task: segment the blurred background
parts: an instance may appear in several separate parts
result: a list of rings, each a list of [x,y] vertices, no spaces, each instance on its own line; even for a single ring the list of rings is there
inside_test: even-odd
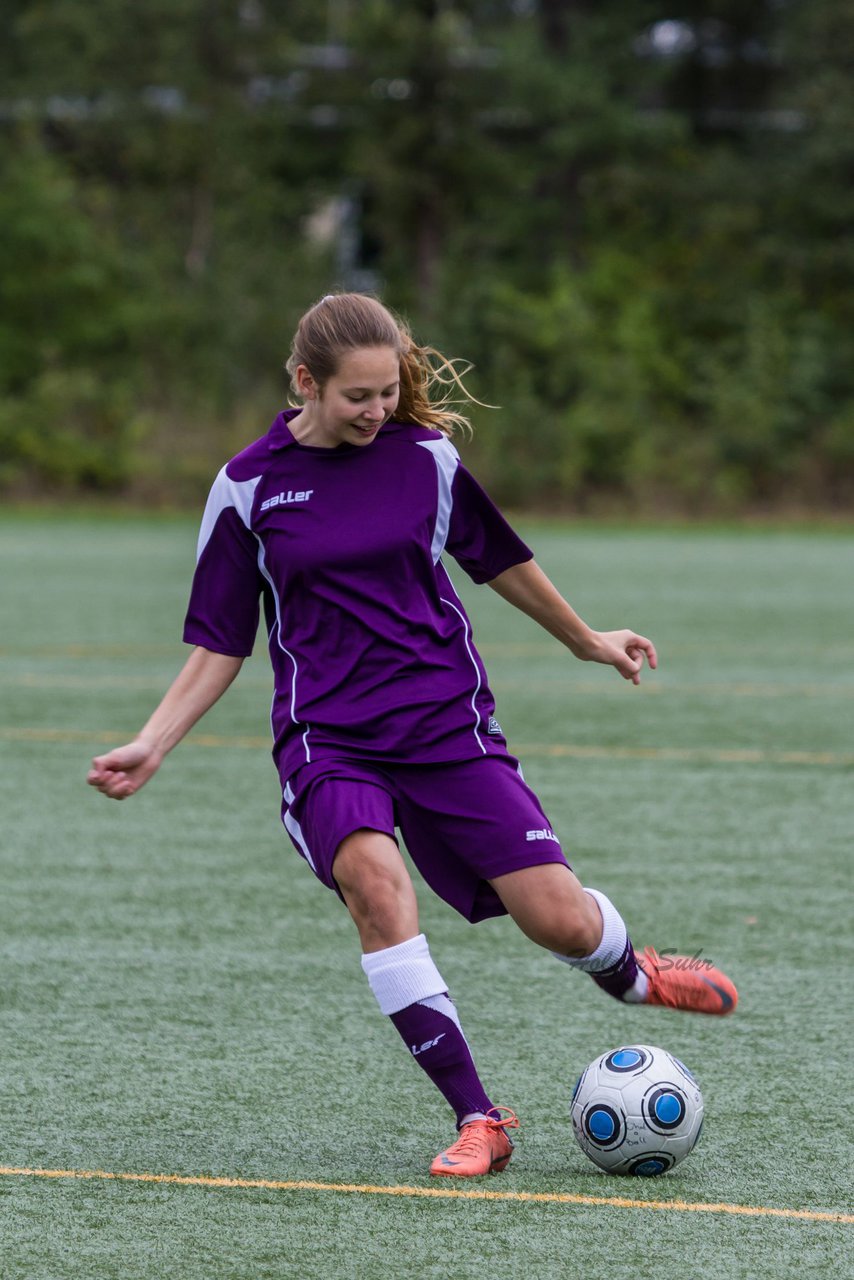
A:
[[[498,409],[479,411],[467,457],[498,500],[511,506],[570,513],[812,514],[849,511],[854,491],[854,6],[845,0],[272,0],[6,0],[0,57],[0,491],[6,500],[108,500],[168,507],[201,499],[224,459],[263,432],[288,395],[282,368],[294,326],[305,307],[336,287],[375,291],[410,320],[417,338],[474,363],[471,390]]]

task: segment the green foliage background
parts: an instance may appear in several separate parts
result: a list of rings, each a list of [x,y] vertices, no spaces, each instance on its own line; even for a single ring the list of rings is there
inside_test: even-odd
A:
[[[418,337],[474,362],[471,389],[499,409],[478,411],[472,458],[499,501],[576,509],[723,511],[845,507],[854,495],[854,185],[854,11],[841,0],[685,0],[676,15],[658,0],[326,0],[145,0],[9,0],[0,67],[0,485],[6,494],[102,492],[167,503],[201,495],[224,457],[264,430],[286,395],[281,368],[295,321],[316,296],[338,287],[374,288],[409,317]]]

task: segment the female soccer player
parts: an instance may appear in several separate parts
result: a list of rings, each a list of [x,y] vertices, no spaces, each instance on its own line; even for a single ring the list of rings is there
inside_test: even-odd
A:
[[[452,407],[451,394],[464,390],[452,362],[415,343],[404,324],[372,297],[346,293],[324,297],[299,323],[287,367],[299,407],[279,413],[267,434],[229,462],[215,480],[204,515],[184,637],[194,647],[181,673],[134,741],[95,759],[87,781],[110,798],[124,800],[149,780],[168,753],[226,690],[253,649],[262,599],[274,676],[273,753],[281,777],[283,825],[317,877],[343,899],[358,929],[364,971],[380,1007],[455,1112],[460,1137],[430,1165],[433,1175],[469,1176],[501,1171],[510,1159],[516,1116],[494,1106],[478,1076],[454,1006],[419,927],[415,893],[394,834],[399,827],[415,865],[433,890],[472,923],[508,912],[527,936],[570,966],[582,970],[615,999],[720,1015],[731,1012],[738,1000],[733,984],[718,970],[660,960],[650,948],[638,958],[619,912],[602,892],[583,888],[565,860],[557,835],[506,746],[467,615],[442,562],[445,553],[562,641],[578,659],[610,665],[634,685],[657,658],[652,641],[630,630],[595,632],[578,617],[464,466],[448,437],[465,421]]]

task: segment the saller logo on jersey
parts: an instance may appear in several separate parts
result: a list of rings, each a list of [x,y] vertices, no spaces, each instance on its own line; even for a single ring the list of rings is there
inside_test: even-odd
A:
[[[558,838],[551,829],[535,829],[526,832],[526,841],[547,840],[553,841],[559,843]]]
[[[285,505],[308,501],[315,491],[311,489],[306,491],[292,491],[282,492],[262,502],[260,508],[261,512],[280,505]]]

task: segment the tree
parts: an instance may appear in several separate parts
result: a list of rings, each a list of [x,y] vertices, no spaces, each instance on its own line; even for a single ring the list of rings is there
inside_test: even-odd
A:
[[[473,447],[497,496],[574,505],[661,502],[716,509],[758,502],[848,500],[854,488],[854,374],[847,347],[852,324],[853,18],[834,0],[686,1],[676,15],[653,0],[328,0],[156,0],[140,6],[114,0],[10,0],[0,65],[5,86],[0,125],[0,284],[4,290],[0,360],[0,422],[7,483],[20,476],[71,484],[128,485],[146,440],[151,483],[184,483],[202,488],[214,462],[258,429],[281,398],[282,345],[304,307],[329,288],[377,284],[424,338],[476,362],[471,387],[503,408],[484,417]],[[52,421],[62,420],[73,447],[57,446]]]

